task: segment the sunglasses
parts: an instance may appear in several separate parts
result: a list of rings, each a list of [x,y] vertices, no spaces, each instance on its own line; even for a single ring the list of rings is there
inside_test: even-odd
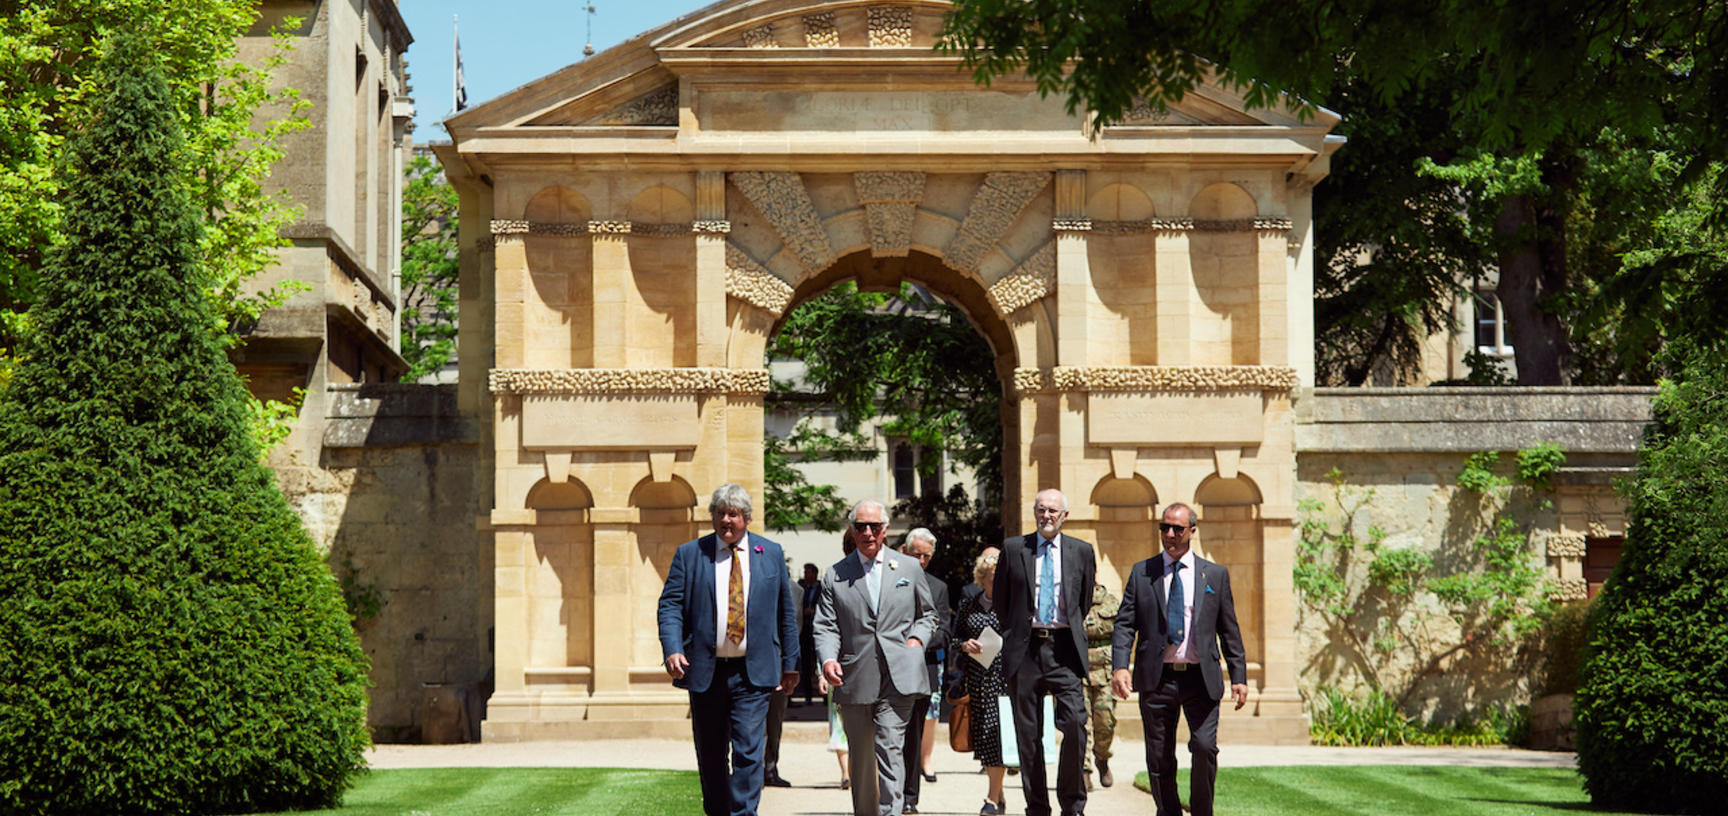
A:
[[[862,522],[856,521],[852,523],[852,530],[860,533],[868,531],[880,532],[885,527],[885,522]]]
[[[1161,531],[1166,533],[1173,532],[1179,534],[1193,528],[1194,524],[1186,526],[1177,524],[1164,523],[1160,523],[1159,527]]]

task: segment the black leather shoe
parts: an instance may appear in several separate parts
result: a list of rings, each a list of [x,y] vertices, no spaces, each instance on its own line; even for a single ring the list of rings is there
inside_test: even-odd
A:
[[[904,815],[914,815],[919,813],[918,809],[914,806],[908,805],[903,808],[902,813]]]
[[[937,781],[937,776],[933,773],[923,773],[923,781],[933,783]]]
[[[850,779],[842,779],[840,785],[840,790],[849,790],[851,786]]]
[[[765,785],[771,787],[791,787],[791,783],[781,777],[777,774],[766,776],[764,780]]]

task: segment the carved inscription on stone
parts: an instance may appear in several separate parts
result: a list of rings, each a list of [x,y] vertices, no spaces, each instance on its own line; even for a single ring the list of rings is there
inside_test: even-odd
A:
[[[522,396],[522,444],[524,448],[593,449],[621,449],[694,447],[697,442],[697,396],[689,394],[596,396],[592,395],[529,395]]]
[[[1095,445],[1174,445],[1259,444],[1263,436],[1262,397],[1258,391],[1213,391],[1172,394],[1144,393],[1091,393],[1088,397],[1088,443]]]

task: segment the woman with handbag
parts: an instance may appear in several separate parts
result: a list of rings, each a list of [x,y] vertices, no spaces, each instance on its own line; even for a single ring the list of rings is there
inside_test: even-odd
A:
[[[988,781],[987,797],[980,812],[981,816],[996,816],[1007,812],[1003,784],[1005,772],[997,698],[1007,692],[999,653],[987,667],[972,657],[984,651],[977,637],[988,628],[1001,633],[1001,624],[994,610],[991,595],[998,555],[995,548],[988,548],[975,562],[973,572],[976,584],[982,590],[963,601],[955,617],[955,638],[963,655],[958,661],[963,673],[963,688],[970,703],[970,745],[976,759],[984,766]]]

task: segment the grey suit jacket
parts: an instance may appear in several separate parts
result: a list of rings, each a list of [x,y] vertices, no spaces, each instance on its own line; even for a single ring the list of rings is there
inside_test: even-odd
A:
[[[824,571],[813,629],[819,669],[832,659],[840,664],[843,682],[834,692],[835,702],[842,704],[869,704],[887,697],[930,693],[923,649],[906,646],[909,637],[928,644],[937,628],[937,615],[918,560],[888,549],[884,557],[879,611],[872,613],[863,567],[852,553]]]
[[[1128,578],[1112,639],[1112,671],[1129,668],[1132,655],[1133,687],[1142,692],[1157,689],[1163,670],[1163,655],[1167,640],[1167,595],[1158,587],[1164,571],[1163,555],[1157,554],[1134,565]],[[1215,699],[1222,699],[1225,689],[1220,660],[1228,667],[1230,683],[1241,684],[1247,681],[1245,651],[1235,611],[1228,570],[1196,555],[1194,583],[1196,596],[1191,630],[1186,636],[1195,639],[1194,647],[1208,692]]]

